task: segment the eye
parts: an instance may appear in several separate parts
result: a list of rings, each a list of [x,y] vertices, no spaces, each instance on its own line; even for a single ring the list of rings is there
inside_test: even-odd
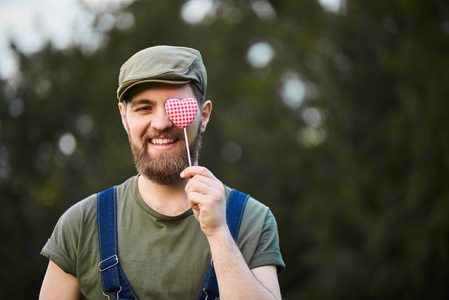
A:
[[[153,108],[150,106],[141,106],[136,108],[136,112],[146,112],[144,113],[152,112]]]

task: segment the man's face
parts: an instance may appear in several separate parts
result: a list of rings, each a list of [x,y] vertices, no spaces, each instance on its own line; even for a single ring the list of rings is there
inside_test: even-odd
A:
[[[166,185],[171,185],[179,183],[183,180],[180,176],[181,171],[188,167],[188,161],[183,130],[174,125],[169,118],[165,110],[165,101],[171,98],[195,98],[191,85],[160,84],[152,83],[150,84],[141,84],[133,88],[129,96],[130,101],[126,104],[119,103],[120,112],[122,117],[122,121],[127,132],[138,172],[155,183]],[[208,121],[211,109],[211,101],[206,101],[193,122],[187,129],[192,161],[196,165],[198,152],[200,145],[200,134],[204,131]]]

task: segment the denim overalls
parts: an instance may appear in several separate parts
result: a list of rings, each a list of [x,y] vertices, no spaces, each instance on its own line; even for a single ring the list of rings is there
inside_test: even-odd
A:
[[[99,268],[101,275],[103,294],[109,298],[108,293],[115,294],[115,299],[130,300],[139,300],[126,277],[124,272],[119,262],[118,253],[117,222],[117,204],[116,197],[117,187],[115,186],[97,194],[97,223],[100,261]],[[229,230],[235,241],[238,235],[243,214],[249,196],[245,194],[233,189],[227,201],[226,218]],[[219,299],[218,285],[212,260],[211,261],[196,300]]]

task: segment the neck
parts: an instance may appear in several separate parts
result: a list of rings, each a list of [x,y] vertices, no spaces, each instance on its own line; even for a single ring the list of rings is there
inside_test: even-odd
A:
[[[144,201],[148,206],[159,213],[169,216],[176,216],[182,214],[190,208],[188,200],[184,188],[187,183],[186,179],[175,185],[161,185],[154,182],[141,175],[138,178],[138,190]]]

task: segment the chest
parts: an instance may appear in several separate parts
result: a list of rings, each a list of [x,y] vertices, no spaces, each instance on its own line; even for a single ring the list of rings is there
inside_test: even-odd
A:
[[[123,269],[130,282],[140,299],[192,299],[196,296],[200,288],[210,260],[210,249],[206,238],[200,229],[198,222],[193,218],[186,218],[176,222],[163,222],[152,219],[136,219],[119,222],[118,231],[119,259]]]

